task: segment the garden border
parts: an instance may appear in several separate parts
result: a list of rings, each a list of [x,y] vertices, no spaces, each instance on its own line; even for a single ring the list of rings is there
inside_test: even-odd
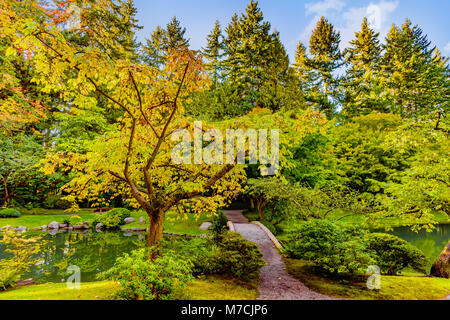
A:
[[[276,248],[277,248],[281,251],[283,251],[283,247],[282,246],[279,242],[278,240],[268,228],[258,221],[251,221],[250,223],[258,225],[266,234],[274,244]]]

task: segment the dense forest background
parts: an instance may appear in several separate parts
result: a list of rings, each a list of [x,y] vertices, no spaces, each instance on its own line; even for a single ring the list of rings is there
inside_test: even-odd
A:
[[[279,35],[265,18],[256,1],[251,1],[242,13],[236,13],[229,22],[216,22],[207,38],[207,46],[199,51],[191,50],[181,21],[174,17],[167,25],[156,28],[144,43],[137,43],[134,32],[140,28],[132,0],[119,0],[106,7],[86,1],[79,1],[80,7],[90,7],[82,14],[82,22],[93,32],[78,32],[66,26],[70,13],[68,2],[58,2],[65,9],[51,19],[60,19],[65,39],[76,48],[94,48],[111,59],[129,61],[159,70],[165,70],[173,52],[186,50],[203,61],[202,69],[197,72],[207,74],[207,83],[183,97],[184,117],[202,120],[211,124],[238,121],[265,122],[277,125],[283,122],[282,133],[299,139],[286,140],[280,176],[261,178],[256,165],[248,165],[245,170],[247,178],[245,196],[255,201],[260,213],[275,224],[286,216],[294,214],[301,217],[325,217],[331,210],[342,209],[349,214],[364,213],[369,220],[382,222],[387,217],[407,218],[413,224],[432,224],[437,214],[450,215],[448,113],[450,105],[449,69],[448,60],[428,39],[424,31],[408,19],[400,26],[393,25],[383,42],[365,18],[347,49],[341,50],[339,33],[324,16],[319,20],[311,35],[309,44],[298,43],[295,61],[290,61]],[[39,79],[58,67],[58,61],[50,59],[44,68],[40,57],[17,51],[8,36],[2,35],[0,41],[0,202],[7,206],[56,208],[67,209],[73,206],[129,206],[130,193],[118,182],[116,188],[90,197],[76,197],[63,187],[82,174],[74,164],[92,151],[93,142],[120,127],[123,111],[108,108],[106,96],[86,91],[90,103],[80,103],[77,95],[57,90]],[[300,122],[311,127],[300,135],[298,127],[289,124]]]

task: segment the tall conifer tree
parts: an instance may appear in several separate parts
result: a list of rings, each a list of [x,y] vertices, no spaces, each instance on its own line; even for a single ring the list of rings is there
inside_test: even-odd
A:
[[[350,46],[346,51],[346,61],[349,65],[345,78],[341,84],[345,93],[345,97],[343,103],[343,112],[345,116],[352,117],[357,115],[370,113],[372,111],[379,111],[383,112],[387,111],[385,104],[381,96],[382,91],[379,79],[380,66],[382,55],[382,48],[378,38],[379,34],[369,27],[367,18],[364,18],[359,32],[355,32],[355,38],[350,42]]]
[[[335,30],[334,26],[323,17],[321,17],[312,33],[310,40],[309,50],[311,57],[307,62],[316,74],[316,78],[310,96],[313,102],[317,104],[320,110],[326,114],[329,119],[334,116],[337,105],[339,101],[339,96],[338,87],[339,81],[334,73],[338,68],[342,66],[342,54],[339,48],[340,40],[340,34]]]
[[[215,88],[220,77],[220,71],[221,69],[220,64],[223,53],[224,45],[222,39],[222,35],[220,25],[216,20],[214,28],[211,33],[207,37],[207,46],[202,50],[203,56],[207,59],[208,63],[206,65],[207,70],[210,72],[213,82]]]

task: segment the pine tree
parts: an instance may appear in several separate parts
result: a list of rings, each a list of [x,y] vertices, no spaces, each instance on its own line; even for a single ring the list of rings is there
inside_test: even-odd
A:
[[[275,109],[279,108],[279,101],[273,99],[281,77],[286,73],[288,66],[288,58],[285,49],[281,43],[277,32],[270,33],[271,26],[269,22],[265,21],[257,2],[252,0],[247,7],[244,13],[239,17],[234,15],[231,22],[226,29],[227,36],[224,41],[225,45],[225,58],[223,62],[224,74],[226,78],[236,84],[241,93],[242,99],[254,107],[257,106]],[[274,90],[272,96],[267,96],[270,92],[270,90]]]
[[[170,50],[175,50],[186,47],[189,47],[189,39],[185,38],[186,29],[180,26],[180,22],[174,16],[173,19],[167,24],[165,29],[159,26],[153,31],[149,39],[146,40],[146,44],[143,48],[143,60],[150,65],[160,68],[164,63],[166,57]]]
[[[311,95],[312,85],[315,81],[316,77],[311,67],[309,58],[308,58],[305,45],[301,42],[299,42],[296,52],[295,59],[293,66],[296,76],[299,82],[300,89],[304,93],[306,100],[311,100],[310,93]]]
[[[186,28],[182,28],[180,25],[180,21],[174,16],[172,20],[167,24],[166,29],[166,33],[167,41],[165,44],[165,50],[172,49],[178,49],[189,46],[189,40],[185,38],[185,36]]]
[[[313,102],[318,104],[319,110],[323,112],[330,118],[334,116],[336,107],[339,101],[338,84],[340,83],[334,73],[342,64],[342,54],[339,48],[340,40],[340,35],[329,21],[323,17],[321,17],[311,35],[309,50],[311,57],[308,61],[308,63],[317,76],[310,95]]]
[[[442,86],[436,83],[435,78],[445,78],[445,73],[448,73],[448,67],[438,67],[439,63],[433,62],[434,58],[433,53],[435,51],[427,37],[417,25],[413,27],[410,20],[406,19],[403,25],[399,28],[393,25],[386,38],[385,51],[382,67],[382,82],[386,89],[385,93],[388,98],[389,106],[389,111],[400,114],[405,117],[419,118],[433,113],[439,103],[435,98],[442,96]]]
[[[214,88],[216,87],[219,79],[221,70],[220,63],[223,53],[224,45],[222,41],[222,35],[220,26],[219,21],[216,21],[214,28],[211,33],[207,37],[207,46],[202,50],[203,56],[207,59],[208,63],[206,65],[207,70],[208,70],[212,77]]]
[[[367,18],[364,18],[361,27],[361,31],[355,33],[355,38],[350,42],[350,46],[346,51],[346,61],[350,67],[347,71],[345,78],[342,82],[341,85],[346,94],[343,103],[343,114],[348,117],[352,117],[362,114],[367,114],[373,111],[379,111],[383,112],[387,111],[385,104],[381,96],[382,91],[379,79],[380,66],[382,55],[382,48],[378,39],[379,33],[377,33],[369,27]]]

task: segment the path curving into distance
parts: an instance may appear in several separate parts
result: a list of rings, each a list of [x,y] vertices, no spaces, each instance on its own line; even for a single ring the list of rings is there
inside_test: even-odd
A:
[[[292,277],[287,273],[285,265],[280,256],[273,243],[264,231],[256,224],[249,223],[247,218],[242,215],[242,210],[224,210],[224,213],[234,225],[235,231],[239,233],[245,238],[256,243],[263,254],[263,258],[267,264],[261,268],[261,281],[259,287],[260,296],[256,299],[261,300],[328,300],[333,298],[315,292],[306,287],[303,283]]]

